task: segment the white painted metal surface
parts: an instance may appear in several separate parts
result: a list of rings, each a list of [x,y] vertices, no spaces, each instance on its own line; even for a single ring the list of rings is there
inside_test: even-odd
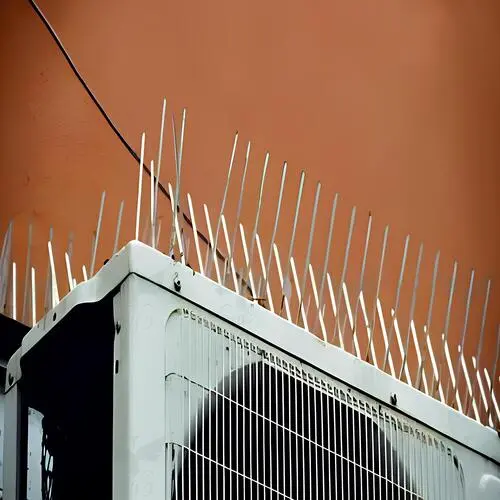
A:
[[[165,472],[180,466],[176,459],[162,451],[168,442],[179,443],[179,429],[190,432],[189,419],[178,412],[186,405],[168,404],[169,391],[185,402],[187,392],[194,410],[203,398],[197,398],[203,391],[199,378],[204,370],[218,370],[204,385],[215,390],[215,382],[225,371],[230,375],[226,356],[219,359],[215,353],[203,354],[203,340],[195,343],[180,318],[193,314],[230,333],[229,338],[234,335],[248,339],[268,352],[294,363],[323,380],[332,387],[343,388],[374,407],[381,405],[385,413],[432,436],[453,454],[436,454],[437,463],[427,471],[442,470],[452,478],[455,468],[446,469],[446,459],[456,456],[463,472],[464,498],[497,498],[485,493],[487,487],[494,492],[494,478],[500,478],[500,441],[495,432],[388,375],[337,347],[327,344],[300,328],[141,243],[131,242],[88,282],[80,284],[55,307],[57,322],[62,320],[77,303],[97,301],[120,286],[115,299],[115,315],[122,327],[115,346],[115,358],[119,361],[120,371],[115,377],[115,413],[120,416],[115,423],[115,498],[135,499],[148,492],[156,498],[164,498]],[[22,356],[54,326],[53,315],[45,317],[24,339],[21,351]],[[445,483],[435,480],[432,487],[435,494],[423,498],[451,498],[452,482]],[[186,341],[198,358],[183,357],[180,353],[187,348]],[[172,388],[182,376],[184,370],[184,390],[179,392]],[[240,357],[243,351],[233,348],[221,352]],[[415,449],[412,444],[401,444],[403,450]],[[396,394],[397,404],[391,404],[392,394]],[[176,292],[174,284],[178,279],[181,288]],[[412,438],[406,434],[401,439],[405,443]],[[16,375],[15,365],[10,364],[9,369]],[[175,338],[183,344],[175,348]],[[263,352],[250,356],[264,356]]]

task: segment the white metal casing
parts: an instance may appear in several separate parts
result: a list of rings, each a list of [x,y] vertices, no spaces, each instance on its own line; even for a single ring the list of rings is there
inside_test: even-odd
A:
[[[131,242],[104,267],[93,279],[81,284],[54,308],[59,322],[77,303],[98,301],[118,287],[119,291],[114,298],[115,319],[122,326],[115,342],[115,364],[117,368],[114,390],[114,498],[122,500],[141,498],[166,498],[164,449],[167,438],[169,420],[177,418],[176,409],[166,407],[165,388],[169,368],[166,364],[166,326],[171,315],[184,307],[199,308],[231,328],[242,330],[272,346],[386,405],[393,393],[397,394],[397,411],[437,433],[452,446],[463,466],[467,498],[489,499],[497,498],[500,478],[500,440],[493,430],[485,427],[334,346],[326,345],[319,339],[261,307],[195,273],[190,269],[141,243]],[[24,338],[18,357],[22,356],[51,329],[54,323],[52,311]],[[14,363],[9,363],[8,372],[17,377],[18,371]],[[181,289],[177,292],[174,287],[174,280],[180,280]]]

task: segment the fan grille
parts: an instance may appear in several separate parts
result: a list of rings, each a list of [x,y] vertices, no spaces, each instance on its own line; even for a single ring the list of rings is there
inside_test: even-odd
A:
[[[179,409],[178,419],[169,413],[172,439],[167,443],[167,480],[170,498],[339,498],[457,499],[464,498],[463,474],[458,460],[449,446],[426,429],[334,380],[241,332],[226,327],[220,322],[186,308],[177,318],[180,328],[169,330],[167,352],[176,353],[167,359],[168,366],[173,363],[176,383],[167,384],[167,407]]]

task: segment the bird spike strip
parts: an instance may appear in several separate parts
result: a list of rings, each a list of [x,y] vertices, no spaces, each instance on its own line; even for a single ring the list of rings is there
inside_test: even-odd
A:
[[[233,210],[228,203],[232,178],[236,177],[238,133],[234,137],[226,180],[219,209],[213,219],[207,206],[203,204],[203,218],[196,214],[191,194],[183,197],[181,189],[182,160],[187,116],[186,109],[182,114],[180,132],[176,132],[175,119],[172,115],[174,158],[174,186],[168,182],[168,192],[163,187],[160,195],[167,193],[169,212],[160,218],[159,192],[166,107],[165,99],[163,103],[157,164],[150,160],[150,191],[146,222],[141,231],[142,195],[146,136],[142,133],[135,218],[133,239],[141,240],[202,274],[304,329],[305,333],[318,336],[325,345],[333,344],[463,413],[488,426],[497,427],[500,419],[497,397],[500,338],[500,325],[495,325],[489,336],[496,344],[488,361],[482,353],[487,325],[486,317],[491,293],[491,281],[487,281],[485,294],[474,281],[475,271],[468,273],[465,307],[459,308],[455,315],[458,264],[454,263],[450,279],[446,276],[442,318],[436,319],[436,292],[440,270],[440,252],[431,259],[432,276],[422,299],[416,300],[423,287],[421,278],[424,249],[420,243],[414,266],[409,263],[410,235],[404,241],[401,261],[390,265],[399,271],[393,295],[383,285],[383,275],[388,266],[389,226],[385,226],[379,248],[373,248],[373,216],[369,213],[359,248],[360,262],[352,264],[356,220],[361,215],[352,207],[343,245],[339,243],[339,196],[328,199],[328,232],[324,236],[318,229],[321,184],[317,182],[310,214],[305,211],[305,172],[300,173],[297,187],[286,185],[288,164],[283,162],[278,192],[269,194],[277,203],[267,211],[275,216],[271,222],[272,232],[261,230],[267,178],[270,170],[270,154],[266,153],[262,169],[254,174],[259,176],[259,186],[254,217],[244,222],[242,207],[252,170],[249,166],[251,145],[247,143],[241,171],[235,182],[237,203]],[[32,265],[32,222],[28,228],[28,246],[23,256],[13,255],[13,220],[7,225],[0,256],[0,312],[32,326],[59,301],[59,293],[70,293],[80,282],[89,280],[97,271],[97,255],[103,222],[106,194],[102,192],[88,266],[72,269],[73,233],[64,255],[65,271],[56,271],[52,227],[47,245],[47,269],[45,278]],[[124,201],[119,205],[113,248],[104,249],[111,254],[116,253],[123,228]],[[471,304],[474,292],[481,303],[480,325],[471,325]],[[45,301],[43,310],[36,305],[37,287],[44,287]],[[293,195],[294,204],[286,205],[283,198],[287,188]],[[161,225],[167,228],[170,221],[170,235],[160,240]],[[451,344],[451,329],[458,330],[459,343]],[[16,266],[16,260],[26,262],[24,277]],[[466,338],[472,338],[473,350],[466,349]],[[302,255],[298,244],[302,239],[305,243]],[[408,284],[409,293],[403,293],[405,279]],[[338,269],[334,264],[334,253],[338,258]],[[194,248],[194,256],[189,256],[190,247]],[[290,207],[290,217],[283,216]],[[415,313],[418,302],[421,314]]]

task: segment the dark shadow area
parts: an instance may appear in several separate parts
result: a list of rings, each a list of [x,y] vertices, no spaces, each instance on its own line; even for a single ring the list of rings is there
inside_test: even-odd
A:
[[[7,316],[0,314],[0,332],[1,336],[0,345],[0,365],[1,369],[0,374],[2,378],[5,374],[4,368],[10,358],[19,347],[20,347],[22,339],[30,329],[29,327]],[[1,386],[3,389],[4,380],[1,380]]]
[[[114,331],[112,296],[98,303],[79,305],[57,324],[22,360],[22,391],[26,397],[25,404],[43,414],[42,465],[42,497],[54,500],[103,499],[109,500],[112,495],[112,435],[113,413],[113,355]]]

